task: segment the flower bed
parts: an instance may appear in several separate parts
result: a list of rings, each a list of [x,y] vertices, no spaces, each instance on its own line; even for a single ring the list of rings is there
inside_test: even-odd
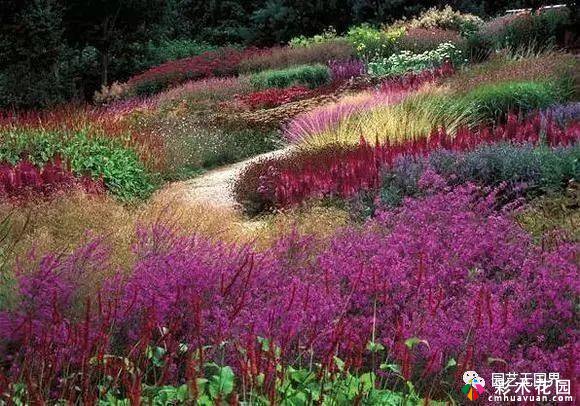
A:
[[[241,51],[233,48],[223,48],[213,51],[208,51],[196,56],[167,62],[130,78],[128,82],[132,92],[141,95],[151,95],[169,87],[190,80],[200,79],[217,76],[225,76],[237,74],[240,62],[246,59],[248,59],[260,51],[253,49],[249,49]]]
[[[498,142],[531,143],[545,142],[551,146],[566,145],[576,142],[580,137],[580,123],[575,122],[563,129],[552,120],[542,120],[540,115],[521,121],[512,115],[508,119],[508,123],[491,129],[487,128],[475,130],[460,128],[453,137],[443,129],[433,131],[429,137],[416,138],[402,143],[370,145],[362,140],[359,146],[348,148],[332,145],[317,151],[297,152],[279,160],[259,162],[249,166],[240,176],[234,188],[238,202],[254,211],[256,207],[260,209],[271,207],[281,208],[298,204],[309,198],[319,198],[327,196],[350,197],[362,190],[377,188],[382,167],[391,165],[398,156],[407,155],[424,155],[441,148],[452,150],[469,150],[480,144]]]
[[[294,101],[300,100],[308,97],[310,93],[309,89],[303,86],[293,86],[281,89],[277,88],[268,89],[247,94],[236,97],[238,101],[252,110],[263,108],[270,108]]]
[[[68,169],[64,167],[61,160],[58,158],[40,168],[25,160],[21,161],[15,165],[4,163],[0,165],[0,199],[19,200],[26,200],[36,197],[47,197],[60,191],[75,189],[79,189],[89,193],[104,193],[105,189],[105,185],[101,179],[94,180],[86,176],[77,177]]]
[[[137,400],[147,395],[146,387],[185,384],[185,396],[196,396],[206,390],[201,380],[213,361],[232,366],[227,373],[238,377],[225,393],[219,388],[212,394],[226,399],[249,390],[264,393],[274,402],[285,394],[276,384],[277,371],[291,367],[296,360],[307,359],[321,365],[321,373],[346,370],[356,373],[377,372],[385,359],[392,367],[379,372],[393,385],[412,382],[417,392],[435,399],[447,398],[446,389],[468,368],[487,376],[492,372],[542,370],[559,371],[563,378],[573,378],[574,318],[575,298],[580,293],[575,260],[576,245],[561,242],[551,248],[535,245],[531,237],[506,214],[496,211],[493,195],[483,199],[479,189],[469,186],[450,191],[440,191],[425,199],[407,201],[397,211],[385,211],[361,228],[337,232],[329,246],[318,253],[308,241],[290,236],[262,253],[247,247],[212,243],[199,236],[182,237],[162,226],[139,230],[135,264],[128,276],[107,277],[109,250],[97,240],[82,246],[69,256],[51,254],[22,265],[16,272],[14,307],[0,311],[1,380],[2,394],[15,391],[11,383],[30,382],[19,396],[34,400],[94,403],[101,395]]]

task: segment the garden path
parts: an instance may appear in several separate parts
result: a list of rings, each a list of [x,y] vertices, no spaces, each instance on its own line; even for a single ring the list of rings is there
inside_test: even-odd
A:
[[[232,191],[232,187],[239,173],[248,165],[260,159],[274,157],[282,155],[288,152],[292,148],[288,147],[283,149],[273,151],[259,155],[243,161],[211,170],[200,176],[184,181],[175,182],[170,184],[158,192],[175,199],[187,202],[194,202],[205,203],[215,207],[232,209],[236,208],[236,203]]]

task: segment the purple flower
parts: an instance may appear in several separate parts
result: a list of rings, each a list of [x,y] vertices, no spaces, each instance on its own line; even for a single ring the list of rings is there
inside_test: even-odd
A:
[[[356,59],[349,60],[344,60],[340,61],[334,60],[327,62],[331,73],[331,77],[333,81],[337,81],[348,80],[352,78],[361,76],[366,74],[367,69],[366,65],[363,61]]]

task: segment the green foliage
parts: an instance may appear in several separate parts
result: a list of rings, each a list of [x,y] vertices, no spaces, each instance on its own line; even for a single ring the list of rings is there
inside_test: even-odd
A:
[[[56,156],[60,156],[70,163],[72,171],[79,175],[88,175],[94,178],[102,177],[108,189],[114,194],[123,200],[129,200],[147,197],[153,189],[152,181],[134,151],[123,146],[116,140],[109,138],[91,136],[85,131],[70,133],[65,133],[37,130],[19,130],[2,134],[0,148],[0,162],[5,161],[15,163],[24,157],[28,158],[32,163],[41,166]]]
[[[329,27],[320,34],[309,37],[302,35],[293,38],[289,41],[288,45],[294,48],[303,47],[307,47],[312,45],[326,42],[337,38],[337,32],[333,27]]]
[[[14,239],[14,232],[12,229],[11,218],[12,214],[10,212],[4,213],[0,216],[0,310],[6,309],[10,306],[10,302],[13,297],[12,293],[15,288],[11,272],[9,272],[8,259],[19,239],[18,234]]]
[[[400,75],[409,72],[419,72],[423,70],[440,66],[444,62],[449,60],[456,66],[460,65],[466,61],[463,58],[462,53],[456,46],[450,43],[444,43],[439,45],[436,49],[418,54],[415,54],[407,50],[394,54],[387,58],[369,63],[369,74],[376,76]]]
[[[508,112],[515,111],[522,113],[526,113],[536,109],[541,109],[568,99],[571,93],[570,89],[553,82],[540,82],[529,81],[525,82],[509,82],[484,85],[477,88],[461,97],[451,97],[441,104],[442,114],[453,114],[458,115],[463,114],[468,116],[478,123],[487,122],[491,123],[500,118],[504,117]]]
[[[358,57],[368,61],[380,58],[386,58],[396,52],[398,41],[404,33],[404,28],[397,28],[389,30],[376,28],[368,24],[362,24],[362,25],[351,27],[346,34],[346,38],[353,46]]]
[[[314,365],[312,369],[289,367],[279,370],[284,371],[276,381],[274,394],[282,405],[305,405],[314,403],[328,406],[338,404],[351,404],[359,402],[363,404],[400,405],[420,405],[425,402],[416,392],[412,384],[408,382],[399,392],[381,387],[381,380],[375,372],[356,373],[345,368],[345,362],[335,357],[334,362],[337,367],[337,372],[323,371],[320,365]],[[187,385],[175,386],[144,386],[140,395],[147,404],[157,405],[176,404],[187,404],[193,401],[198,405],[209,406],[226,402],[237,389],[238,399],[248,404],[261,405],[270,404],[271,392],[267,393],[263,373],[257,376],[255,384],[243,391],[236,387],[244,383],[237,379],[231,367],[219,365],[215,363],[205,363],[203,377],[197,378],[197,396],[194,398]],[[109,390],[101,398],[109,404],[126,404],[127,400],[119,393]],[[391,372],[399,370],[396,365],[382,364],[381,368]],[[439,405],[444,403],[430,400],[430,404]]]
[[[142,53],[137,71],[142,71],[154,66],[159,65],[167,61],[181,59],[201,54],[207,51],[217,50],[216,46],[203,42],[186,39],[175,39],[171,40],[163,40],[159,42],[150,41],[141,48],[135,51]]]
[[[74,81],[78,75],[89,70],[89,66],[94,60],[86,60],[87,54],[70,48],[64,40],[63,23],[63,9],[56,1],[44,0],[37,0],[21,3],[13,15],[8,10],[4,13],[5,1],[2,5],[3,11],[0,15],[0,107],[30,108],[37,106],[45,107],[63,102],[77,95],[75,90]]]
[[[461,126],[474,127],[483,124],[489,125],[505,119],[508,113],[513,112],[524,114],[534,110],[544,108],[568,100],[570,96],[570,89],[560,83],[552,81],[541,82],[537,81],[509,81],[500,83],[483,84],[465,93],[437,93],[430,92],[420,93],[407,98],[399,106],[404,115],[417,122],[429,123],[431,126],[436,125],[445,126],[449,131],[454,131]]]
[[[163,135],[167,160],[167,166],[162,174],[165,179],[171,180],[188,178],[210,168],[230,163],[237,162],[246,158],[273,150],[278,146],[278,137],[275,133],[229,124],[218,125],[205,122],[201,116],[194,114],[188,117],[169,117],[159,120],[158,125],[155,131]]]
[[[430,160],[431,166],[439,173],[454,183],[474,182],[488,186],[497,186],[504,182],[515,184],[521,182],[526,183],[526,192],[528,196],[533,196],[561,192],[567,185],[569,181],[578,177],[578,161],[580,157],[580,147],[576,145],[565,149],[555,150],[545,147],[534,148],[530,147],[521,147],[504,144],[481,147],[474,151],[459,155],[433,155]]]
[[[299,0],[290,2],[286,0],[231,0],[202,2],[191,0],[145,0],[139,1],[99,0],[30,0],[3,2],[0,17],[0,107],[32,108],[50,106],[71,100],[89,99],[95,91],[116,81],[121,83],[133,75],[168,60],[190,56],[214,47],[207,44],[229,45],[234,44],[268,46],[289,41],[293,49],[302,48],[344,38],[353,44],[359,57],[368,60],[388,57],[399,50],[398,43],[404,28],[373,28],[373,24],[385,24],[422,11],[436,3],[391,1],[374,3],[364,0]],[[428,10],[406,26],[457,30],[468,37],[468,56],[474,60],[482,59],[495,49],[505,47],[518,47],[532,43],[542,46],[563,40],[565,31],[574,32],[574,22],[567,11],[544,11],[527,19],[491,21],[478,31],[479,19],[463,10],[492,16],[506,9],[520,7],[520,2],[511,1],[493,2],[473,1],[461,2],[458,12],[449,8]],[[145,89],[145,94],[156,89]]]
[[[254,74],[250,78],[250,83],[258,89],[262,89],[275,87],[282,88],[294,85],[302,85],[314,88],[326,84],[330,82],[330,73],[327,67],[323,65],[301,65],[285,69],[277,70],[269,70]]]

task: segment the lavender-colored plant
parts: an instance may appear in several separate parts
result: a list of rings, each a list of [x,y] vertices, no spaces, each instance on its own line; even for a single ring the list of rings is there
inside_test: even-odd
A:
[[[352,78],[358,77],[366,74],[366,65],[363,61],[356,59],[349,60],[334,60],[327,62],[331,73],[331,77],[333,81],[339,81],[348,80]]]
[[[559,125],[564,126],[571,122],[580,120],[580,102],[573,102],[571,103],[558,105],[554,106],[542,111],[541,115],[547,118],[551,118],[559,124]]]
[[[68,257],[49,255],[30,270],[19,272],[15,280],[19,291],[15,306],[0,313],[0,357],[8,382],[35,382],[30,394],[33,399],[81,398],[97,396],[96,382],[112,374],[123,378],[112,382],[137,398],[142,384],[177,384],[193,377],[185,372],[191,359],[222,360],[238,368],[252,380],[252,341],[257,335],[276,345],[275,363],[288,365],[300,359],[314,359],[331,370],[336,356],[361,369],[373,364],[368,342],[383,344],[389,362],[397,364],[404,379],[416,382],[418,391],[440,390],[457,381],[454,372],[472,368],[484,374],[506,370],[524,372],[535,369],[560,372],[566,378],[578,373],[571,364],[576,338],[574,329],[575,299],[580,292],[575,259],[579,247],[561,241],[551,247],[535,245],[531,236],[516,224],[509,213],[497,210],[495,192],[469,185],[450,191],[438,174],[427,171],[419,181],[419,187],[429,190],[430,197],[405,200],[398,210],[382,210],[363,227],[339,231],[326,247],[318,250],[310,241],[290,235],[265,251],[211,242],[199,236],[184,237],[160,225],[138,231],[135,266],[129,276],[110,278],[97,295],[87,290],[95,275],[106,275],[107,256],[98,243],[91,243]],[[151,366],[151,350],[160,346],[167,355],[155,366]],[[452,359],[457,367],[448,369]]]

